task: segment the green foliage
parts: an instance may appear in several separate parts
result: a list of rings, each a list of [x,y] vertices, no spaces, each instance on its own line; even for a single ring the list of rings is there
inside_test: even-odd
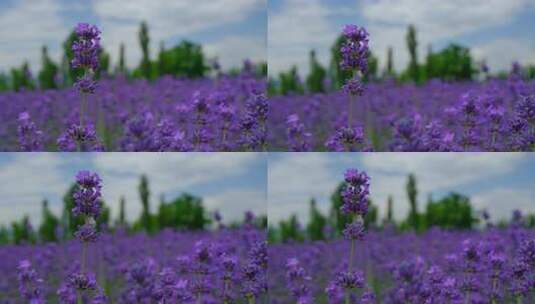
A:
[[[157,72],[159,76],[166,75],[193,78],[197,78],[204,77],[209,70],[204,53],[203,54],[202,46],[189,41],[182,41],[180,44],[170,49],[165,49],[163,45],[161,45],[157,64]]]
[[[109,75],[110,73],[110,56],[102,47],[99,51],[99,68],[96,72],[95,74],[97,78],[101,78],[104,75]]]
[[[387,56],[387,61],[385,69],[385,73],[384,73],[386,77],[392,77],[396,74],[394,73],[393,54],[393,49],[392,47],[388,47]]]
[[[430,50],[426,60],[426,79],[439,78],[445,80],[471,80],[476,71],[474,67],[474,63],[468,48],[455,44],[450,44],[448,47],[437,53],[434,53]]]
[[[1,72],[0,73],[0,92],[6,91],[10,89],[9,81],[8,77],[5,73]]]
[[[24,216],[19,222],[13,222],[11,227],[12,233],[12,240],[14,244],[32,243],[36,243],[36,237],[32,227],[28,216]]]
[[[58,67],[52,60],[48,55],[48,51],[46,46],[42,46],[42,66],[41,70],[38,75],[39,85],[41,89],[56,89],[57,87],[55,78],[58,72]]]
[[[148,180],[146,175],[142,175],[140,181],[138,189],[142,206],[142,212],[141,217],[139,221],[143,229],[148,232],[152,232],[154,227],[153,228],[149,207],[149,200],[150,192],[149,187]]]
[[[139,41],[142,51],[142,57],[139,69],[142,76],[147,79],[152,79],[152,69],[150,60],[149,47],[150,37],[149,39],[148,26],[144,20],[140,25],[140,29],[138,35]]]
[[[121,43],[120,46],[119,55],[119,59],[118,63],[117,72],[121,74],[127,74],[126,65],[125,51],[125,47],[124,43]]]
[[[68,86],[73,84],[76,80],[83,75],[83,70],[80,68],[73,68],[71,65],[72,59],[74,58],[74,54],[72,50],[72,45],[77,38],[76,34],[73,30],[68,36],[66,40],[64,41],[63,46],[63,50],[64,52],[62,66],[64,77],[64,85]]]
[[[388,223],[393,223],[393,199],[391,195],[388,196],[387,205],[387,209],[385,222]]]
[[[309,55],[310,59],[309,58],[310,71],[307,77],[306,81],[307,87],[310,92],[320,93],[325,92],[324,83],[326,75],[326,71],[317,60],[315,50],[311,50]]]
[[[24,62],[21,66],[20,68],[12,68],[11,71],[11,86],[14,91],[19,91],[23,88],[27,89],[31,89],[30,90],[34,88],[28,62]]]
[[[118,225],[123,226],[125,226],[126,222],[126,216],[125,207],[126,201],[123,195],[120,198],[120,204],[119,202],[120,207],[118,221]]]
[[[329,217],[335,232],[336,232],[336,235],[341,235],[343,230],[347,224],[351,222],[351,217],[342,213],[340,210],[341,205],[342,207],[343,201],[341,196],[341,192],[347,183],[341,182],[336,188],[334,192],[332,193],[331,198],[331,206],[330,213]]]
[[[378,208],[373,204],[371,200],[369,202],[368,208],[368,212],[364,218],[364,223],[366,228],[377,227],[378,212]]]
[[[409,174],[407,183],[406,188],[408,198],[410,206],[410,210],[409,215],[407,221],[410,227],[411,227],[415,230],[418,230],[419,224],[418,208],[417,201],[417,196],[418,192],[417,188],[416,179],[413,174]]]
[[[425,219],[425,228],[436,226],[443,228],[468,229],[471,229],[476,220],[473,216],[473,211],[468,197],[456,193],[452,193],[447,196],[437,201],[432,201],[427,204],[426,212],[423,216]]]
[[[200,198],[187,194],[183,194],[171,202],[167,203],[163,201],[161,203],[156,217],[159,229],[168,228],[194,230],[203,230],[210,221],[203,206],[202,201]]]
[[[66,193],[63,198],[63,205],[64,205],[61,218],[61,222],[63,227],[64,233],[64,238],[68,239],[73,237],[74,233],[77,229],[77,227],[84,224],[85,218],[82,216],[75,217],[72,213],[72,208],[73,210],[75,204],[74,200],[73,195],[76,190],[78,186],[76,184],[72,184]],[[97,227],[109,226],[110,210],[107,206],[104,201],[101,201],[101,212],[99,216],[96,220]]]
[[[45,199],[42,203],[42,219],[41,224],[39,228],[39,237],[41,241],[46,242],[53,242],[58,240],[57,237],[56,231],[59,225],[59,221],[58,217],[53,214],[50,210],[48,206],[48,201]]]
[[[77,188],[77,184],[72,184],[66,193],[63,198],[63,204],[64,206],[62,214],[62,222],[64,226],[64,237],[68,239],[68,238],[72,238],[74,233],[79,225],[81,225],[84,223],[84,219],[81,217],[76,217],[72,214],[72,210],[75,204],[74,200],[73,195]]]
[[[8,229],[4,226],[0,226],[0,245],[4,245],[9,244],[10,241],[10,237]]]
[[[310,217],[309,222],[307,226],[307,232],[309,239],[314,240],[321,240],[325,239],[324,232],[325,225],[327,224],[327,219],[317,208],[316,202],[313,198],[310,202]]]
[[[297,67],[293,66],[288,72],[283,72],[279,74],[279,93],[283,95],[287,95],[290,93],[304,94],[304,89],[301,83],[298,73]]]
[[[296,241],[303,241],[304,237],[300,230],[300,225],[298,221],[297,216],[293,213],[288,220],[284,220],[279,223],[279,227],[280,239],[283,242],[287,242],[291,240]]]
[[[340,49],[345,40],[345,38],[341,35],[337,37],[331,49],[331,57],[330,68],[329,66],[330,71],[329,72],[333,87],[333,89],[337,90],[341,88],[346,81],[352,77],[352,73],[350,71],[346,71],[341,68],[340,64],[342,57],[340,51]]]
[[[409,25],[408,30],[406,37],[406,42],[410,57],[409,64],[408,69],[407,67],[409,77],[415,82],[418,83],[420,79],[417,54],[417,50],[418,44],[416,36],[416,30],[414,25]]]

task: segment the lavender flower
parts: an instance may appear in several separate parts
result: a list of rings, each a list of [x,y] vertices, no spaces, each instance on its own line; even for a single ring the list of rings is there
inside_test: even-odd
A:
[[[32,151],[42,151],[44,147],[43,142],[43,132],[37,128],[35,124],[31,120],[30,116],[28,112],[21,112],[18,117],[18,126],[17,131],[19,144],[21,151],[27,152]]]
[[[102,143],[98,140],[95,129],[93,125],[89,124],[85,126],[77,125],[73,124],[62,134],[60,136],[57,141],[58,146],[61,151],[68,152],[78,151],[82,152],[89,151],[103,151],[104,149]]]
[[[290,147],[292,151],[297,152],[301,152],[308,151],[310,147],[309,141],[311,136],[311,133],[305,131],[304,125],[300,120],[298,114],[293,114],[287,117],[287,136]]]
[[[30,260],[21,260],[17,268],[18,272],[19,290],[20,294],[31,304],[44,304],[45,300],[41,285],[42,285],[43,281],[41,278],[39,278],[36,272],[32,267]]]

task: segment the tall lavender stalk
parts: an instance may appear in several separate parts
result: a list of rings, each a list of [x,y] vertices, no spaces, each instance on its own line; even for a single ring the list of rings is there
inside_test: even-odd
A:
[[[98,55],[100,48],[100,36],[101,32],[97,27],[97,26],[85,23],[79,23],[75,30],[78,40],[73,43],[72,48],[74,55],[71,64],[73,68],[78,68],[83,69],[84,75],[76,80],[75,87],[81,92],[80,118],[80,126],[84,127],[84,115],[86,104],[87,94],[93,94],[96,87],[96,82],[92,79],[99,66],[99,60]]]
[[[340,293],[343,293],[344,301],[347,304],[351,303],[352,293],[355,289],[359,289],[364,288],[364,277],[361,271],[354,271],[354,259],[356,240],[363,240],[365,235],[364,218],[368,211],[369,197],[369,178],[365,172],[360,172],[356,169],[348,169],[345,174],[345,180],[346,184],[341,194],[343,202],[341,208],[341,212],[351,217],[352,221],[347,224],[343,232],[344,237],[351,241],[347,270],[342,272],[338,273],[336,279],[329,285],[327,291],[332,298],[339,297]],[[366,297],[370,297],[370,293],[365,293]]]
[[[356,97],[362,95],[364,90],[362,82],[362,77],[367,70],[368,66],[368,61],[369,49],[368,47],[369,35],[364,28],[353,25],[346,25],[343,30],[343,35],[345,40],[340,49],[342,60],[340,64],[342,70],[348,71],[352,73],[352,78],[348,79],[342,89],[348,94],[349,100],[348,106],[347,127],[340,127],[328,141],[327,146],[330,150],[339,151],[351,151],[355,149],[357,145],[363,141],[362,128],[355,128],[353,122],[353,104]]]
[[[75,296],[77,304],[83,304],[84,295],[88,292],[93,293],[93,302],[106,299],[102,291],[98,285],[94,274],[87,271],[87,252],[89,242],[95,242],[98,238],[98,233],[96,227],[96,222],[101,210],[101,195],[102,181],[97,174],[87,171],[80,171],[76,176],[77,188],[73,195],[75,204],[72,210],[73,215],[84,219],[84,225],[78,226],[78,230],[75,233],[75,237],[80,241],[82,246],[80,264],[80,271],[70,275],[68,283],[61,287],[58,293],[63,302],[70,303]]]

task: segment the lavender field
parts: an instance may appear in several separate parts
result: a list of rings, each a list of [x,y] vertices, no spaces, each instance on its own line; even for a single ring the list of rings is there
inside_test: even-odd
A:
[[[349,241],[342,240],[309,242],[298,244],[282,244],[269,246],[269,287],[272,303],[532,303],[534,299],[535,253],[535,231],[516,227],[505,229],[489,229],[485,231],[455,232],[435,229],[420,235],[391,231],[371,232],[367,234],[365,240],[357,244],[354,251],[353,267],[358,270],[353,275],[347,278],[348,254],[351,250]],[[355,292],[350,302],[345,302],[341,286]]]
[[[79,288],[86,293],[84,303],[255,303],[262,303],[261,299],[266,297],[265,281],[266,263],[265,233],[255,228],[233,229],[214,232],[180,232],[166,231],[152,237],[142,234],[128,235],[120,231],[113,234],[105,234],[87,248],[87,267],[92,273],[86,279],[77,277],[75,273],[80,268],[81,246],[78,241],[63,243],[52,243],[36,246],[0,246],[1,265],[0,294],[0,303],[77,303],[74,284],[85,284]]]
[[[425,151],[431,152],[442,151],[533,151],[535,134],[535,83],[531,81],[524,81],[514,75],[508,80],[491,79],[484,82],[447,82],[435,80],[420,86],[397,83],[393,81],[366,84],[362,96],[350,96],[344,92],[287,96],[274,96],[270,98],[270,114],[268,126],[270,134],[270,149],[280,151]],[[348,122],[348,107],[353,103],[352,125],[356,129],[345,132],[344,128]]]
[[[231,227],[223,225],[219,212],[214,213],[215,229],[202,229],[206,221],[200,203],[185,207],[198,210],[191,217],[201,224],[201,229],[173,229],[162,226],[166,219],[159,220],[160,230],[154,231],[154,218],[146,211],[140,221],[147,230],[140,231],[124,221],[124,208],[121,221],[112,228],[100,222],[107,212],[102,199],[102,181],[96,173],[81,170],[76,176],[76,186],[72,194],[72,209],[66,211],[72,215],[71,221],[75,228],[70,238],[50,213],[44,210],[48,219],[39,229],[39,235],[43,236],[47,230],[56,241],[48,242],[40,238],[37,244],[30,222],[26,220],[21,228],[14,224],[12,233],[17,239],[14,244],[0,246],[0,272],[0,303],[164,303],[264,303],[267,296],[267,245],[265,231],[258,226],[254,215],[250,212],[246,213],[244,221]],[[170,209],[155,218],[162,218],[172,216]],[[146,183],[142,192],[148,197],[148,189]]]
[[[100,81],[98,90],[87,97],[87,108],[84,114],[89,133],[83,136],[86,143],[84,151],[256,151],[265,149],[265,128],[264,124],[267,107],[267,101],[264,94],[265,81],[247,73],[237,77],[223,76],[217,79],[203,79],[195,80],[162,78],[153,83],[140,80],[132,82],[122,79]],[[0,150],[5,151],[77,151],[76,138],[79,132],[70,127],[79,124],[81,96],[75,89],[65,89],[40,92],[0,93],[0,105],[4,109],[0,115],[2,120]]]

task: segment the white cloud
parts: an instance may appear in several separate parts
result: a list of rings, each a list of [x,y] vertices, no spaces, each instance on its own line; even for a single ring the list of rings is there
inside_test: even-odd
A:
[[[428,46],[446,42],[453,42],[463,35],[476,33],[481,30],[486,30],[505,25],[526,9],[533,6],[534,2],[527,0],[504,1],[500,0],[452,0],[448,1],[438,0],[397,0],[347,1],[348,7],[342,8],[327,1],[284,0],[280,10],[270,11],[268,52],[270,68],[274,75],[296,63],[302,75],[308,72],[308,51],[313,48],[317,49],[319,61],[328,65],[330,47],[340,31],[338,27],[339,19],[348,20],[348,15],[360,18],[370,33],[370,46],[382,67],[385,63],[388,47],[394,47],[394,68],[401,71],[407,66],[409,57],[405,41],[408,24],[414,24],[417,29],[419,62],[425,59]],[[479,58],[486,57],[492,69],[497,69],[504,66],[503,62],[514,56],[516,60],[525,61],[532,60],[533,45],[526,49],[525,44],[514,43],[512,47],[519,47],[519,51],[514,51],[503,59],[503,44],[500,52],[483,47],[490,43],[497,48],[501,37],[493,37],[494,41],[486,41],[484,45],[474,44],[467,46],[479,49]]]
[[[22,218],[23,214],[31,217],[32,221],[38,222],[41,210],[40,206],[43,199],[48,199],[51,204],[51,208],[55,211],[59,211],[53,203],[57,198],[61,197],[67,188],[69,183],[64,177],[58,169],[62,162],[60,154],[50,153],[29,154],[25,153],[13,153],[13,160],[0,165],[0,173],[1,197],[0,206],[1,210],[0,215],[0,223],[8,223],[13,220]]]
[[[203,47],[207,55],[211,57],[217,57],[220,65],[224,68],[233,67],[241,67],[245,59],[251,59],[253,62],[266,61],[266,44],[265,37],[251,37],[229,36],[216,42],[205,44]]]
[[[329,57],[329,46],[334,40],[336,36],[336,29],[329,22],[329,18],[332,17],[332,13],[328,5],[320,0],[286,0],[278,11],[269,11],[268,30],[268,54],[269,70],[270,74],[277,75],[280,71],[288,70],[291,65],[298,65],[301,74],[308,72],[308,52],[312,49],[316,49],[318,60],[323,62],[327,62]]]
[[[269,160],[268,173],[268,211],[270,224],[274,224],[294,213],[304,221],[308,221],[308,201],[312,198],[317,199],[320,210],[327,211],[328,207],[328,198],[333,190],[339,182],[336,173],[331,170],[332,161],[327,154],[321,153],[294,153],[290,154],[281,154],[282,157],[273,161]]]
[[[45,198],[49,199],[52,211],[59,215],[62,207],[62,197],[74,180],[74,175],[78,170],[87,169],[96,171],[103,180],[103,199],[112,211],[112,218],[116,218],[119,210],[119,198],[125,196],[128,220],[138,219],[141,208],[138,191],[140,175],[147,174],[149,181],[151,210],[155,212],[162,194],[171,199],[176,195],[185,192],[205,198],[208,209],[219,208],[228,219],[235,219],[247,209],[260,213],[265,213],[265,200],[264,185],[253,185],[245,187],[238,183],[234,184],[224,183],[229,177],[238,179],[251,173],[251,166],[257,166],[266,156],[262,153],[115,153],[81,154],[40,153],[36,154],[14,153],[12,158],[0,164],[0,225],[22,218],[25,214],[29,215],[33,223],[37,225],[40,221],[41,210],[40,203]]]
[[[337,185],[342,181],[345,168],[356,166],[360,169],[365,170],[371,178],[370,192],[373,203],[379,207],[380,219],[385,215],[387,196],[392,195],[394,202],[394,217],[399,220],[406,217],[409,205],[405,187],[409,173],[415,173],[417,180],[419,206],[421,212],[430,194],[443,194],[450,191],[457,191],[473,197],[475,209],[486,206],[481,203],[494,193],[487,188],[475,190],[471,185],[493,178],[514,173],[529,156],[528,154],[508,153],[367,153],[358,154],[306,153],[304,154],[289,154],[270,162],[269,170],[268,207],[270,223],[274,224],[294,213],[304,222],[308,221],[308,200],[313,197],[317,199],[319,208],[326,213],[330,204],[330,196]],[[516,200],[510,199],[508,208],[500,208],[495,203],[497,199],[488,200],[489,211],[500,216],[509,214],[509,208],[517,208],[528,211],[534,208],[533,202],[528,200],[532,191],[527,193],[520,190],[513,198],[523,198]],[[497,196],[500,199],[506,199],[506,195]],[[525,208],[528,203],[532,204],[531,209]]]
[[[407,25],[412,24],[416,26],[419,45],[419,61],[423,60],[428,46],[444,40],[453,41],[461,35],[475,32],[479,30],[506,24],[517,14],[531,4],[526,0],[503,1],[499,0],[474,0],[470,1],[462,0],[443,1],[439,0],[422,1],[418,0],[403,0],[397,1],[384,0],[380,1],[363,1],[360,6],[363,16],[369,24],[369,30],[371,35],[370,44],[372,49],[379,57],[383,63],[386,56],[386,51],[389,46],[394,47],[395,67],[400,70],[407,65],[409,56],[406,47],[405,40]],[[493,64],[493,61],[501,57],[501,54],[484,54],[489,60],[488,64]]]
[[[181,192],[188,192],[188,188],[201,185],[246,173],[252,164],[262,158],[264,155],[253,153],[104,153],[93,159],[96,169],[102,177],[104,181],[109,180],[113,181],[113,186],[104,186],[103,195],[110,206],[114,214],[118,214],[120,196],[124,196],[129,207],[129,219],[137,218],[141,210],[141,205],[137,191],[131,191],[138,188],[140,174],[146,174],[150,181],[151,197],[151,205],[153,212],[158,205],[160,195]]]
[[[49,54],[54,58],[59,59],[60,53],[59,49],[60,39],[65,39],[69,29],[62,22],[60,15],[61,7],[58,1],[50,0],[35,1],[29,0],[16,1],[13,6],[0,11],[0,70],[6,70],[11,67],[20,65],[26,58],[35,71],[40,65],[41,46],[47,45],[49,49]]]
[[[496,71],[502,70],[506,71],[510,70],[511,66],[514,61],[517,61],[523,64],[535,64],[535,44],[531,41],[523,40],[512,38],[499,38],[492,41],[481,44],[476,46],[471,49],[473,56],[479,60],[485,59],[488,65],[492,67]],[[508,51],[504,51],[505,48]]]
[[[222,216],[224,222],[229,223],[235,221],[243,220],[246,211],[251,211],[256,215],[267,215],[267,208],[266,191],[251,190],[233,189],[212,195],[209,195],[204,198],[204,204],[207,209],[212,212],[218,210]]]
[[[477,210],[488,210],[492,221],[509,220],[514,210],[520,210],[523,214],[535,213],[535,204],[534,200],[535,196],[535,189],[529,189],[523,190],[499,187],[477,194],[472,197],[472,201]]]
[[[112,60],[118,57],[120,43],[124,43],[127,51],[126,58],[129,67],[135,67],[139,62],[141,55],[138,39],[139,23],[144,20],[148,22],[151,48],[151,57],[155,58],[161,41],[166,41],[177,36],[181,39],[200,32],[221,26],[242,21],[253,12],[259,10],[265,10],[265,0],[204,0],[196,1],[194,6],[189,0],[177,0],[173,1],[161,0],[140,0],[136,1],[108,0],[98,0],[93,3],[95,14],[101,19],[103,31],[103,45],[111,51]],[[230,39],[226,37],[219,37],[217,41],[211,45],[213,53],[225,52],[231,46],[223,45],[223,39]],[[262,56],[258,47],[240,50],[244,58]],[[224,65],[228,62],[220,56]],[[232,64],[237,59],[231,59]],[[230,66],[223,65],[224,69]]]
[[[43,44],[48,45],[51,56],[58,62],[61,56],[61,44],[77,21],[84,22],[89,20],[75,20],[93,14],[97,19],[96,23],[102,31],[102,45],[111,54],[112,66],[117,62],[120,44],[125,43],[127,67],[134,68],[139,62],[141,55],[138,39],[139,23],[144,20],[148,22],[151,41],[150,46],[151,57],[155,59],[161,40],[173,43],[194,36],[204,41],[195,41],[201,43],[206,43],[204,34],[226,25],[238,24],[255,12],[266,10],[266,0],[198,0],[193,4],[187,0],[133,0],[129,1],[115,0],[97,0],[85,3],[63,3],[59,0],[44,0],[40,1],[23,0],[15,2],[14,6],[8,6],[0,12],[0,70],[6,70],[28,60],[33,71],[38,71],[40,67],[40,49]],[[255,47],[246,47],[233,56],[242,55],[246,58],[260,58],[265,60],[265,46],[255,45]],[[224,35],[210,39],[212,53],[228,53],[230,46],[222,44],[224,39],[230,39],[229,43],[238,42]],[[231,67],[224,65],[240,61],[234,58],[227,60],[220,55],[225,69]],[[258,36],[258,41],[266,38]],[[241,46],[249,46],[242,41]]]

